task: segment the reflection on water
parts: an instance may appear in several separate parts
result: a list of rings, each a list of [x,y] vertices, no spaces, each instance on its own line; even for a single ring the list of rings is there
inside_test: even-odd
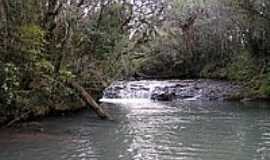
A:
[[[16,160],[20,159],[35,160],[121,160],[270,160],[270,114],[269,105],[260,103],[243,104],[239,103],[205,102],[169,102],[164,103],[147,100],[119,101],[114,100],[113,104],[108,102],[103,104],[106,109],[114,116],[115,120],[112,122],[100,120],[90,113],[84,113],[66,118],[54,118],[41,122],[45,130],[44,132],[32,131],[22,131],[0,130],[0,160]]]

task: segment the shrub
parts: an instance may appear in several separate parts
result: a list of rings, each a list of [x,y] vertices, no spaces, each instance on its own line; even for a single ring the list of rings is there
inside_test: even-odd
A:
[[[14,64],[10,63],[1,63],[0,61],[0,115],[2,119],[0,122],[1,124],[1,121],[5,121],[7,117],[8,117],[12,115],[16,112],[16,108],[14,107],[16,103],[16,93],[18,90],[20,84],[18,78],[18,69]]]
[[[269,96],[270,96],[270,72],[268,72],[263,76],[262,85],[260,87],[259,92],[264,95]]]
[[[253,59],[250,54],[249,51],[245,50],[241,50],[243,51],[240,51],[238,55],[237,55],[233,58],[232,63],[229,64],[227,68],[228,78],[228,79],[232,80],[241,81],[245,81],[252,80],[257,73],[258,73],[257,68],[253,61]]]

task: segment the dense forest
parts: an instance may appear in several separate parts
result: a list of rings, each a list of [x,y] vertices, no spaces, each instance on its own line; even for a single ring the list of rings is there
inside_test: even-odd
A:
[[[75,110],[83,105],[77,93],[70,87],[69,82],[73,81],[78,83],[86,89],[90,94],[98,97],[102,90],[114,81],[121,79],[129,79],[133,77],[150,78],[177,78],[181,79],[192,78],[202,78],[227,80],[241,82],[250,89],[250,94],[270,96],[270,0],[264,0],[0,0],[0,118],[0,122],[6,122],[28,113],[34,116],[46,115],[52,112]]]

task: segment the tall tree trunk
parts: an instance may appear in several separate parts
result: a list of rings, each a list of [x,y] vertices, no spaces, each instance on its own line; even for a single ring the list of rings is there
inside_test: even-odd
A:
[[[10,32],[9,28],[10,26],[9,22],[10,24],[9,10],[9,6],[8,1],[4,0],[1,0],[2,4],[2,9],[1,9],[3,13],[5,21],[5,28],[4,43],[5,51],[3,52],[8,53],[9,43]]]

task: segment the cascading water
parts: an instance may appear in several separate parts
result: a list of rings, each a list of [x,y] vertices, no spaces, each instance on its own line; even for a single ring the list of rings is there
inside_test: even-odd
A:
[[[236,94],[241,92],[241,87],[237,85],[232,84],[229,82],[218,81],[208,80],[171,80],[167,81],[147,80],[141,81],[116,81],[110,86],[104,90],[104,94],[101,100],[103,102],[119,99],[127,99],[132,100],[136,99],[153,100],[168,101],[176,99],[187,100],[222,100],[232,95],[232,94]]]
[[[113,98],[132,99],[150,99],[153,92],[156,88],[161,87],[165,87],[171,85],[166,81],[132,81],[128,82],[124,81],[118,81],[114,83],[108,88],[104,91],[104,98]]]

